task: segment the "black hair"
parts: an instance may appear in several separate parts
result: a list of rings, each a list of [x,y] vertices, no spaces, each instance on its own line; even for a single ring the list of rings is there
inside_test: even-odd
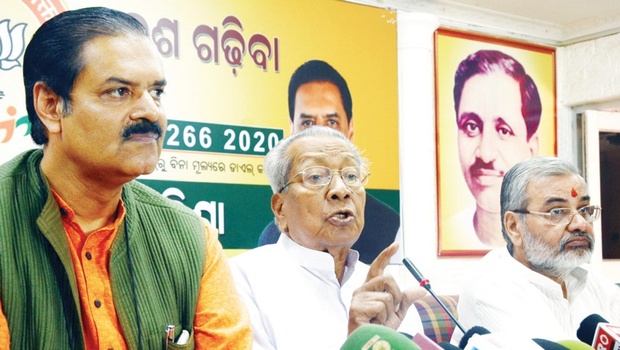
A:
[[[135,18],[123,12],[103,7],[90,7],[81,9],[63,12],[44,23],[34,34],[26,49],[24,56],[23,73],[27,111],[31,125],[31,136],[35,143],[41,145],[46,144],[48,140],[46,129],[36,113],[33,98],[33,88],[37,82],[42,82],[56,94],[62,98],[64,103],[63,111],[66,115],[70,108],[70,93],[77,77],[84,68],[86,63],[82,57],[83,48],[90,41],[101,36],[111,36],[128,35],[149,36],[146,28]]]
[[[467,80],[475,75],[482,74],[487,74],[498,71],[506,74],[514,79],[519,85],[521,96],[521,113],[525,121],[527,132],[527,141],[537,131],[540,121],[542,110],[540,97],[536,86],[533,80],[526,72],[522,64],[512,57],[500,51],[492,50],[480,50],[468,56],[468,57],[460,63],[456,71],[454,79],[455,83],[453,91],[455,110],[458,119],[459,109],[462,91]]]
[[[352,117],[352,98],[347,84],[345,80],[339,72],[326,62],[319,60],[310,60],[298,67],[291,77],[288,88],[288,100],[289,114],[291,121],[294,121],[295,98],[297,91],[301,85],[312,82],[328,82],[334,84],[340,91],[343,106],[349,123]]]

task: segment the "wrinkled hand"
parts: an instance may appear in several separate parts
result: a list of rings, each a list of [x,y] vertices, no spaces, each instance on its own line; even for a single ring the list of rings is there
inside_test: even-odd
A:
[[[414,301],[426,295],[426,290],[420,287],[416,287],[401,291],[393,277],[388,275],[383,275],[385,267],[388,265],[390,259],[398,250],[398,243],[392,243],[389,247],[385,248],[373,262],[370,267],[366,280],[363,285],[355,290],[349,312],[349,316],[348,333],[350,334],[361,325],[370,323],[383,325],[391,328],[395,330],[399,327],[409,308]]]

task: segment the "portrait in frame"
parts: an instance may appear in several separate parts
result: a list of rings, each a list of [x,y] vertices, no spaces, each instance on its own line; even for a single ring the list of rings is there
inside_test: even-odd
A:
[[[501,182],[506,171],[517,162],[536,156],[556,155],[556,102],[555,49],[541,45],[441,28],[435,32],[435,69],[436,125],[438,248],[438,256],[480,256],[494,248],[506,245],[501,229],[500,196]]]

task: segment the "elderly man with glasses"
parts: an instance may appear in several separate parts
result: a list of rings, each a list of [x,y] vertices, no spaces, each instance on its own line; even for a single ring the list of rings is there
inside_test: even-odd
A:
[[[593,222],[600,217],[601,207],[591,203],[587,185],[574,165],[568,162],[554,157],[538,157],[518,163],[507,172],[502,183],[500,199],[502,222],[502,233],[508,246],[491,251],[481,260],[463,288],[458,305],[459,322],[467,329],[477,325],[484,327],[493,332],[511,332],[525,338],[541,338],[551,340],[576,339],[576,332],[582,320],[592,314],[598,314],[612,323],[620,323],[620,288],[606,279],[589,264],[594,248]],[[453,341],[460,339],[462,333],[454,332]]]
[[[283,233],[276,244],[261,246],[230,259],[233,276],[240,294],[249,310],[254,334],[254,349],[339,349],[351,332],[361,325],[369,323],[380,324],[412,335],[423,330],[415,307],[407,313],[412,302],[426,293],[420,286],[401,291],[393,278],[382,272],[398,248],[396,242],[383,250],[370,266],[358,261],[359,253],[350,248],[359,237],[364,225],[365,185],[368,179],[367,162],[353,144],[341,133],[328,127],[314,126],[284,139],[266,156],[264,169],[273,191],[271,206],[279,230]]]

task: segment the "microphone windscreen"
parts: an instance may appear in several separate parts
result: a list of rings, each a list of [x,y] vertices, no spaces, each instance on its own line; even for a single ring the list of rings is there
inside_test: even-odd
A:
[[[591,344],[593,343],[598,323],[608,323],[608,321],[601,316],[597,314],[591,314],[582,320],[576,334],[578,339],[583,342],[587,344]]]
[[[341,350],[383,349],[406,350],[420,350],[422,349],[406,336],[385,326],[371,324],[367,324],[359,327],[351,333],[341,348]]]
[[[448,342],[442,342],[438,344],[442,349],[447,350],[461,350],[460,348],[455,346]]]
[[[570,349],[565,346],[555,342],[549,340],[543,339],[536,338],[532,339],[535,343],[545,350],[566,350]]]
[[[459,348],[464,349],[466,348],[467,344],[472,336],[476,334],[481,335],[489,334],[490,332],[489,330],[481,326],[474,326],[465,333],[461,339],[459,343]]]
[[[570,350],[593,350],[594,348],[588,344],[581,341],[575,340],[559,340],[557,343],[561,345]]]

